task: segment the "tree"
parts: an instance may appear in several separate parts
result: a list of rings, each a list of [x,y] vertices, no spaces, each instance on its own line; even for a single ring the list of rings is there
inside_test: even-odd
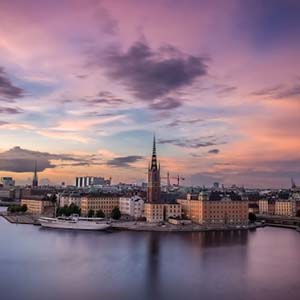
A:
[[[102,210],[98,210],[96,213],[96,217],[101,218],[105,218],[105,214],[104,213]]]
[[[88,217],[93,217],[94,215],[94,210],[90,209],[88,212]]]
[[[254,213],[250,212],[248,216],[250,222],[253,223],[256,221],[256,215]]]
[[[81,210],[78,206],[73,203],[71,203],[70,206],[66,205],[57,209],[57,215],[59,216],[63,215],[65,216],[69,216],[73,214],[77,214],[79,215],[81,214]]]
[[[25,203],[24,205],[20,206],[22,205],[12,205],[8,207],[8,211],[11,213],[18,213],[20,212],[25,213],[27,210],[27,206]]]
[[[23,204],[21,208],[21,210],[24,214],[28,209],[28,208],[26,204]]]
[[[116,219],[114,220],[119,220],[121,216],[121,213],[118,207],[114,207],[111,213],[111,218]]]

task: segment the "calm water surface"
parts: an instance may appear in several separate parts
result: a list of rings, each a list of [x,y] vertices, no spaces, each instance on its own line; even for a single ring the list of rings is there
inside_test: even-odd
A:
[[[300,300],[300,234],[292,230],[272,228],[264,228],[253,232],[199,233],[152,233],[126,232],[104,233],[62,231],[48,230],[33,226],[10,224],[0,217],[0,299],[8,300],[87,299],[119,300],[136,299],[236,299],[250,300],[257,299]]]

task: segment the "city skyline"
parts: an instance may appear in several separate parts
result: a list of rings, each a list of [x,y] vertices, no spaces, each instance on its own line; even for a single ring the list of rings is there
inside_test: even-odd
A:
[[[300,135],[298,129],[300,125],[299,111],[300,107],[300,31],[300,3],[296,1],[183,1],[109,1],[12,1],[0,2],[0,176],[12,176],[20,183],[31,182],[36,160],[40,181],[47,178],[53,183],[74,183],[74,177],[84,175],[112,177],[114,182],[146,182],[146,172],[151,150],[153,133],[156,133],[158,150],[163,176],[168,173],[185,176],[187,184],[210,184],[215,181],[252,187],[290,187],[291,177],[300,182]]]

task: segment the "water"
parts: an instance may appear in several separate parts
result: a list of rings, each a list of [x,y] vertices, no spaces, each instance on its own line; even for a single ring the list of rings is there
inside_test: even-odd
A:
[[[264,228],[251,232],[201,233],[158,233],[124,232],[107,233],[103,232],[81,232],[46,230],[36,226],[10,224],[0,217],[0,299],[10,300],[97,299],[109,300],[178,299],[247,299],[300,300],[300,234],[294,230],[274,228]]]

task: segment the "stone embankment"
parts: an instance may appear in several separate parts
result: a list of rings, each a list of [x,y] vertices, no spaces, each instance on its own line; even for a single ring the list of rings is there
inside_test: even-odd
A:
[[[1,216],[7,220],[8,222],[18,224],[29,224],[33,225],[37,224],[38,220],[37,222],[38,217],[33,215],[27,214],[9,214],[5,212],[1,212],[0,215]]]
[[[214,231],[222,231],[241,230],[245,230],[254,229],[263,226],[259,223],[255,224],[252,224],[240,226],[231,226],[227,225],[219,226],[207,226],[195,224],[179,225],[175,225],[167,223],[163,225],[154,224],[143,222],[112,222],[112,228],[116,230],[120,230],[143,231],[147,231],[170,232],[191,232]]]

